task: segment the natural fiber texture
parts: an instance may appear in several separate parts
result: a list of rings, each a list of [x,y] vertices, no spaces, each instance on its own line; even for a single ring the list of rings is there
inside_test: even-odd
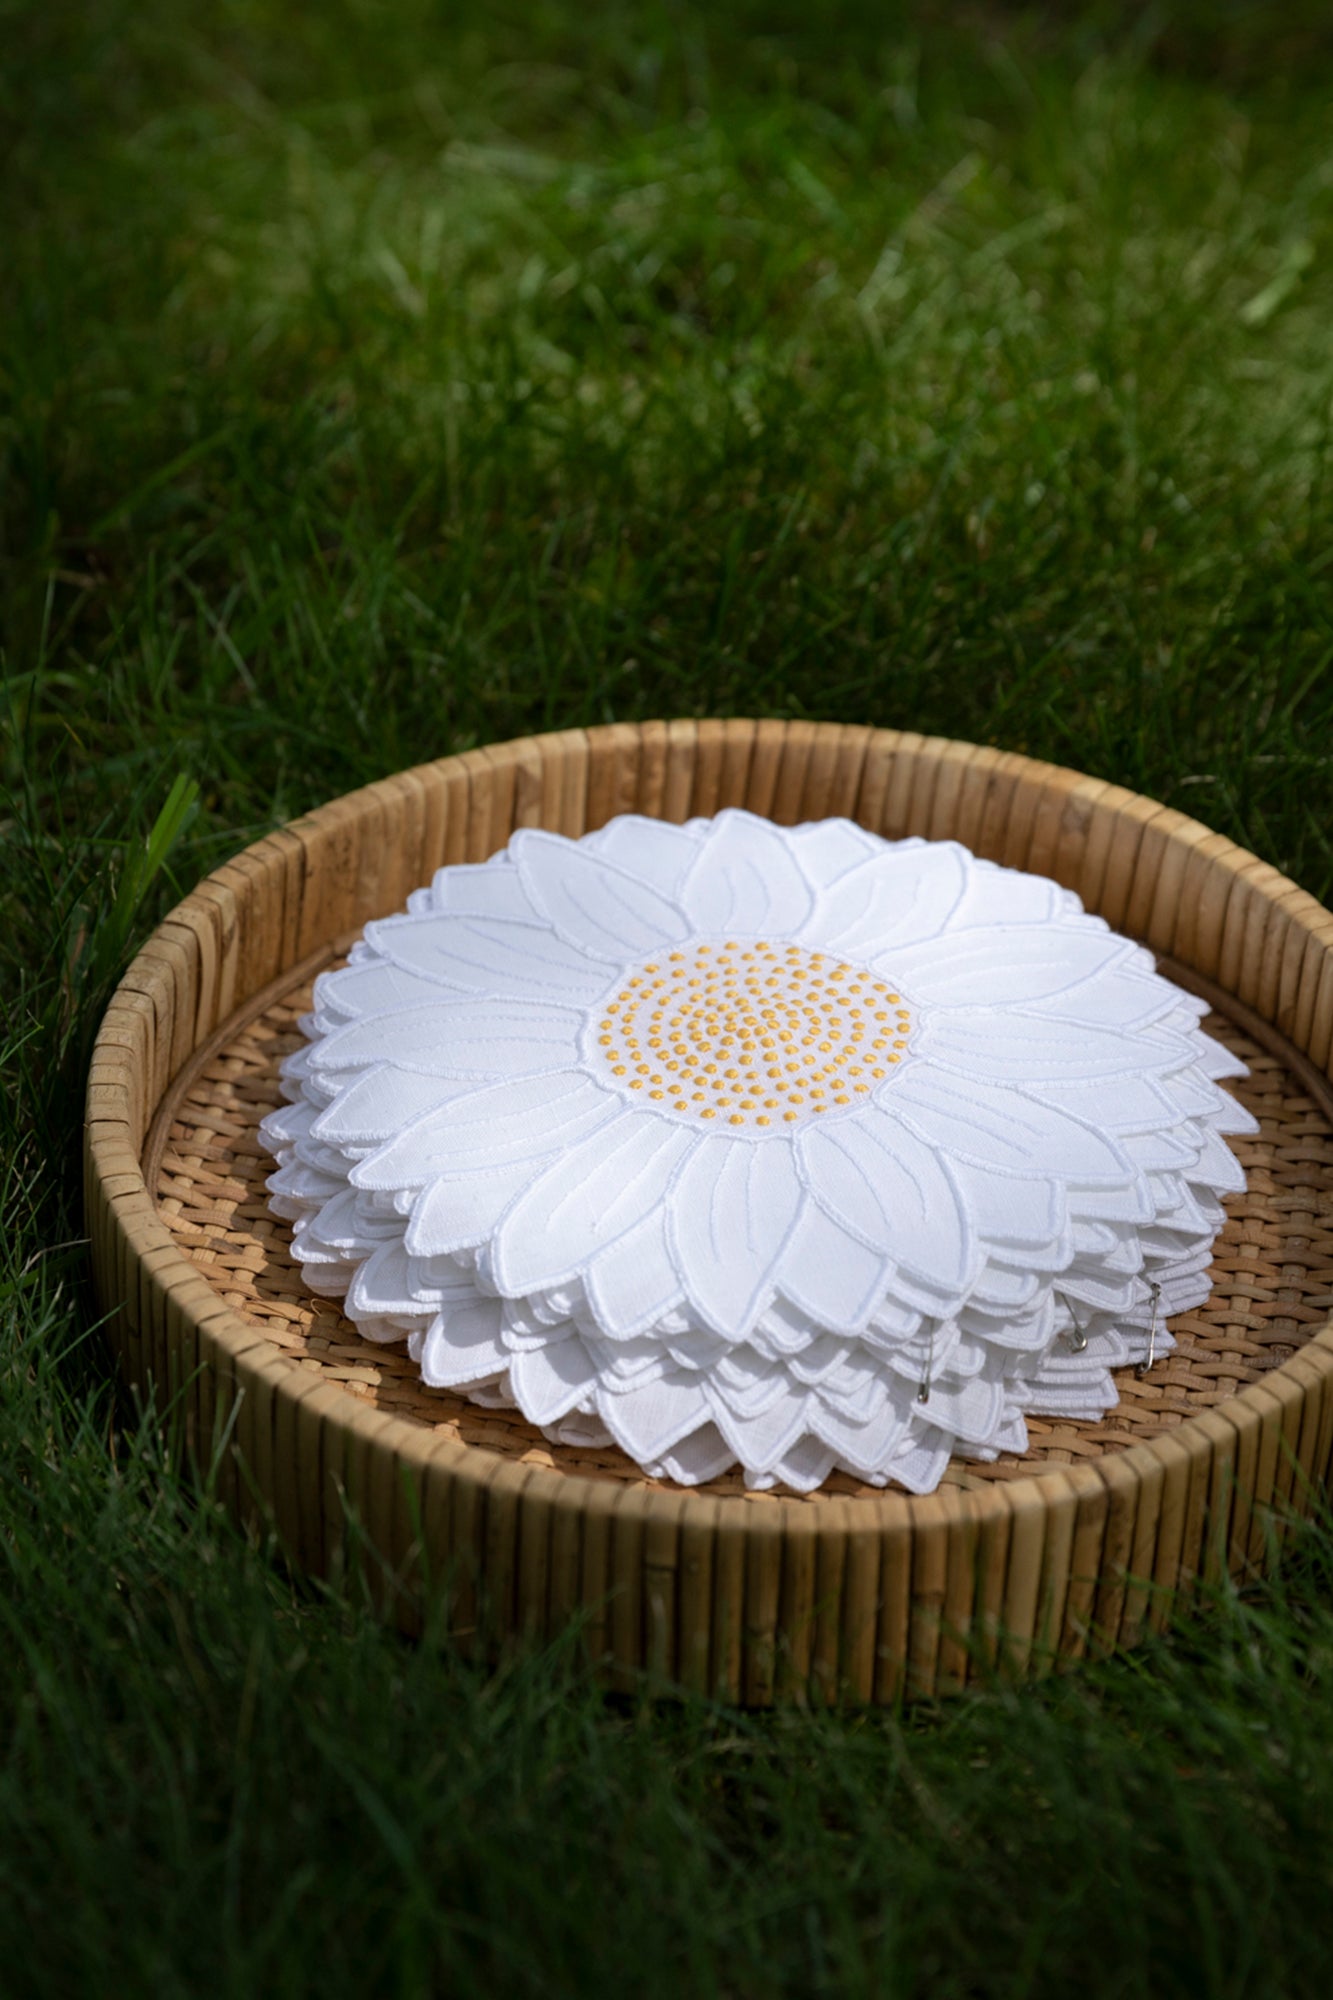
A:
[[[425,1388],[403,1345],[386,1348],[364,1341],[332,1301],[311,1294],[290,1254],[290,1227],[270,1215],[264,1183],[273,1163],[256,1135],[261,1117],[281,1101],[277,1063],[303,1040],[296,1022],[311,1004],[308,979],[268,1006],[171,1093],[158,1126],[160,1154],[147,1162],[158,1206],[172,1233],[213,1289],[290,1358],[375,1407],[456,1439],[562,1472],[654,1485],[615,1447],[592,1450],[553,1446],[516,1412],[483,1410],[448,1392]],[[956,1458],[946,1476],[956,1486],[1002,1479],[1119,1450],[1177,1427],[1287,1360],[1327,1318],[1333,1299],[1333,1128],[1279,1059],[1224,1016],[1214,1012],[1202,1025],[1250,1066],[1250,1078],[1229,1086],[1261,1121],[1260,1134],[1231,1141],[1247,1172],[1247,1193],[1227,1200],[1228,1219],[1216,1245],[1212,1295],[1206,1307],[1171,1321],[1178,1345],[1140,1381],[1131,1368],[1118,1371],[1121,1404],[1099,1423],[1029,1419],[1030,1449],[985,1465]],[[875,1490],[839,1472],[809,1499],[869,1495]],[[744,1490],[738,1470],[695,1490],[720,1495]]]
[[[880,1701],[955,1690],[980,1670],[1035,1675],[1164,1629],[1198,1584],[1254,1577],[1276,1557],[1289,1515],[1307,1512],[1333,1465],[1333,1324],[1329,1323],[1333,1037],[1333,916],[1277,871],[1195,821],[1098,779],[977,746],[838,725],[735,720],[609,726],[490,746],[399,773],[282,828],[214,871],[155,932],[122,981],[99,1032],[89,1082],[85,1147],[88,1233],[107,1332],[128,1383],[155,1396],[171,1452],[202,1469],[219,1499],[317,1576],[357,1567],[387,1614],[410,1632],[424,1629],[427,1590],[446,1577],[454,1642],[492,1655],[518,1633],[554,1639],[576,1619],[587,1660],[614,1686],[634,1690],[644,1671],[708,1695],[762,1705],[788,1697]],[[252,1139],[302,986],[442,865],[487,859],[527,825],[577,837],[628,811],[681,823],[731,805],[789,826],[841,815],[886,838],[956,839],[979,856],[1053,878],[1243,1028],[1261,1134],[1246,1144],[1249,1196],[1223,1239],[1217,1309],[1178,1326],[1183,1350],[1129,1393],[1108,1425],[1050,1430],[1022,1465],[975,1473],[930,1495],[822,1493],[811,1501],[652,1487],[607,1457],[574,1477],[544,1444],[524,1453],[509,1423],[458,1408],[454,1434],[392,1358],[345,1337],[336,1311],[302,1297],[269,1214]]]

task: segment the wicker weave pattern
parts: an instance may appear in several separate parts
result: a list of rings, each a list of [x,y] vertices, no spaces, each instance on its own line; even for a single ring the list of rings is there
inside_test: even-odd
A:
[[[358,1561],[392,1617],[418,1630],[425,1584],[447,1571],[458,1639],[492,1648],[514,1633],[554,1634],[579,1615],[588,1656],[613,1684],[635,1686],[642,1671],[753,1704],[790,1696],[874,1700],[959,1687],[980,1664],[1040,1673],[1164,1626],[1200,1578],[1244,1577],[1264,1565],[1333,1462],[1333,1327],[1324,1321],[1330,1280],[1329,1132],[1333,1124],[1333,917],[1276,871],[1195,822],[1111,785],[1010,754],[893,731],[730,720],[608,727],[510,743],[425,765],[333,802],[217,869],[157,931],[123,980],[98,1036],[87,1099],[87,1210],[95,1273],[123,1374],[157,1393],[175,1449],[198,1460],[242,1521],[271,1522],[293,1559],[321,1575]],[[471,1410],[423,1419],[400,1361],[344,1336],[337,1311],[291,1293],[248,1145],[298,989],[372,918],[394,911],[439,865],[487,858],[522,824],[578,836],[626,810],[678,821],[735,804],[787,824],[844,813],[884,837],[957,838],[983,857],[1054,876],[1116,928],[1148,944],[1184,982],[1225,996],[1227,1040],[1242,1028],[1263,1130],[1247,1155],[1249,1191],[1225,1235],[1211,1308],[1182,1322],[1183,1353],[1136,1384],[1106,1425],[1050,1428],[1023,1464],[965,1473],[930,1497],[827,1489],[814,1501],[659,1488],[612,1462],[556,1468],[544,1441],[525,1449],[510,1424]]]
[[[570,1474],[656,1485],[616,1448],[580,1452],[555,1448],[516,1412],[483,1411],[455,1394],[425,1388],[403,1347],[383,1348],[364,1340],[332,1301],[311,1296],[290,1253],[290,1228],[269,1214],[264,1182],[273,1165],[257,1139],[258,1122],[280,1099],[276,1065],[302,1039],[296,1020],[311,1006],[309,980],[244,1026],[193,1075],[187,1071],[165,1102],[144,1164],[161,1212],[178,1242],[215,1291],[291,1359],[383,1411],[433,1428],[448,1437]],[[1140,1381],[1131,1368],[1119,1371],[1121,1405],[1099,1423],[1030,1420],[1030,1451],[986,1465],[955,1459],[948,1475],[952,1484],[1025,1475],[1043,1465],[1072,1463],[1170,1431],[1288,1360],[1333,1310],[1333,1127],[1279,1060],[1216,1012],[1202,1024],[1250,1065],[1251,1078],[1232,1087],[1262,1123],[1259,1135],[1232,1141],[1247,1171],[1247,1193],[1231,1199],[1215,1257],[1213,1294],[1207,1306],[1172,1323],[1179,1346]],[[876,1490],[838,1473],[807,1500],[870,1495]],[[694,1491],[724,1495],[745,1490],[736,1471]]]

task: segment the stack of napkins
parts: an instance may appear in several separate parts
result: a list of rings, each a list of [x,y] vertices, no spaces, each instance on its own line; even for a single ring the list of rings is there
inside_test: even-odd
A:
[[[1170,1348],[1166,1317],[1204,1302],[1221,1195],[1245,1184],[1224,1135],[1257,1129],[1216,1080],[1245,1069],[1198,1027],[1204,1007],[1156,974],[1150,953],[1117,935],[1054,882],[980,861],[956,843],[887,842],[841,819],[785,829],[738,810],[679,826],[628,816],[579,841],[526,830],[489,863],[444,868],[403,914],[369,924],[347,967],[319,978],[305,1045],[283,1065],[290,1100],[262,1128],[280,1167],[268,1184],[312,1289],[337,1297],[368,1339],[405,1341],[427,1384],[521,1412],[557,1443],[619,1446],[649,1474],[695,1484],[739,1464],[749,1486],[813,1489],[836,1467],[868,1482],[931,1491],[955,1451],[980,1460],[1026,1448],[1026,1412],[1096,1419],[1118,1400],[1111,1370]]]

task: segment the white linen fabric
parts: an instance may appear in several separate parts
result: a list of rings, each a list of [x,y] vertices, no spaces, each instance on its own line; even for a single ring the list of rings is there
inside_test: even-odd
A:
[[[1166,1317],[1204,1302],[1222,1195],[1245,1184],[1225,1136],[1257,1128],[1218,1080],[1245,1068],[1199,1029],[1204,1006],[1158,975],[1149,952],[1117,935],[1053,881],[980,861],[955,842],[885,841],[844,820],[784,829],[739,810],[678,826],[627,815],[579,841],[527,830],[488,863],[444,868],[400,915],[369,924],[346,967],[319,977],[303,1047],[283,1065],[289,1103],[264,1120],[273,1209],[294,1223],[294,1250],[313,1289],[337,1297],[368,1339],[406,1342],[427,1384],[519,1410],[556,1442],[618,1444],[650,1474],[697,1484],[739,1463],[749,1486],[812,1490],[837,1466],[872,1484],[932,1491],[953,1452],[981,1459],[1025,1449],[1027,1413],[1097,1418],[1118,1400],[1111,1370],[1170,1348]]]

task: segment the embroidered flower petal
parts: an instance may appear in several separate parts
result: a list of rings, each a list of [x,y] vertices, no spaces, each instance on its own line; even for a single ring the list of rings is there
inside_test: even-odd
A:
[[[950,1162],[950,1178],[958,1185],[967,1211],[979,1235],[994,1246],[1020,1248],[1030,1254],[1039,1245],[1055,1245],[1058,1259],[1055,1268],[1061,1268],[1072,1252],[1068,1198],[1059,1181],[1028,1174],[1020,1176],[956,1160]]]
[[[1078,1021],[1088,1018],[1091,1004],[1092,1014],[1100,1026],[1139,1029],[1159,1021],[1169,1026],[1177,1013],[1175,989],[1155,975],[1148,953],[1119,939],[1126,955],[1121,961],[1096,973],[1095,994],[1079,984],[1024,1002],[1024,1008],[1040,1016]]]
[[[714,1423],[731,1444],[735,1455],[751,1482],[757,1484],[771,1478],[770,1468],[792,1448],[809,1428],[810,1396],[800,1393],[776,1403],[767,1410],[751,1418],[741,1417],[721,1393],[708,1384],[705,1390]]]
[[[909,1426],[910,1418],[907,1411],[890,1403],[882,1408],[875,1419],[867,1424],[858,1424],[829,1406],[825,1399],[816,1396],[812,1404],[811,1427],[814,1432],[833,1452],[835,1460],[867,1478],[884,1468]]]
[[[442,1175],[485,1170],[523,1160],[537,1161],[561,1146],[569,1146],[618,1115],[622,1106],[579,1072],[569,1071],[485,1087],[414,1123],[351,1170],[349,1177],[355,1187],[370,1188],[417,1188]]]
[[[427,1078],[418,1072],[396,1069],[383,1065],[366,1071],[348,1083],[319,1115],[313,1127],[313,1135],[331,1145],[374,1145],[389,1139],[407,1123],[467,1093],[474,1087],[451,1078]]]
[[[884,1476],[915,1494],[923,1495],[935,1492],[952,1453],[953,1439],[945,1432],[932,1428],[921,1432],[910,1430],[884,1470]]]
[[[494,1240],[492,1266],[498,1288],[511,1296],[557,1283],[579,1272],[588,1260],[659,1208],[681,1164],[701,1141],[680,1127],[637,1111],[623,1110],[613,1128],[599,1128],[581,1144],[565,1151],[531,1183],[506,1215]]]
[[[588,1302],[601,1328],[615,1337],[632,1336],[664,1319],[684,1299],[683,1284],[668,1249],[664,1214],[656,1211],[593,1258],[585,1282]]]
[[[1024,924],[996,934],[983,930],[968,930],[900,948],[894,945],[867,957],[872,969],[888,971],[920,1005],[1022,1007],[1040,1001],[1066,1000],[1077,991],[1081,1008],[1086,1002],[1086,982],[1103,977],[1136,948],[1113,934],[1073,927]]]
[[[1245,1065],[1241,1059],[1211,1037],[1201,1036],[1196,1061],[1197,1066],[1203,1075],[1214,1080],[1243,1076],[1248,1073]]]
[[[321,1241],[332,1247],[357,1251],[357,1255],[365,1255],[367,1245],[380,1241],[398,1241],[402,1232],[394,1219],[367,1215],[363,1196],[345,1184],[318,1209],[309,1226],[315,1229]]]
[[[281,1104],[267,1115],[260,1125],[260,1141],[272,1152],[309,1137],[318,1112],[302,1098],[295,1102]]]
[[[928,937],[933,940],[964,892],[967,872],[966,852],[950,842],[883,853],[844,875],[821,900],[803,935],[803,940],[852,961],[887,965],[887,955]]]
[[[1043,1019],[1009,1007],[1001,1011],[989,1006],[947,1007],[927,1016],[915,1045],[917,1052],[964,1075],[990,1082],[1057,1082],[1070,1079],[1105,1096],[1102,1077],[1130,1078],[1167,1068],[1173,1059],[1188,1062],[1189,1044],[1130,1035],[1086,1020],[1077,1023]]]
[[[984,1445],[989,1442],[1003,1417],[1006,1399],[1001,1383],[975,1378],[965,1384],[952,1389],[944,1385],[932,1384],[927,1402],[919,1408],[921,1417],[945,1432],[972,1445]]]
[[[525,889],[562,939],[593,958],[616,966],[688,936],[688,927],[678,908],[647,882],[562,837],[532,830],[516,835],[511,846]]]
[[[430,918],[392,918],[367,926],[366,935],[392,964],[459,990],[494,997],[530,997],[590,1006],[606,989],[608,975],[605,966],[595,963],[543,924],[518,923],[499,918],[443,915]]]
[[[423,1381],[430,1387],[455,1388],[486,1382],[507,1371],[510,1358],[501,1337],[501,1310],[499,1301],[478,1300],[471,1305],[447,1308],[434,1316],[427,1331],[420,1362]]]
[[[677,1444],[661,1454],[660,1459],[643,1459],[644,1469],[653,1477],[668,1479],[687,1485],[704,1483],[723,1474],[735,1462],[732,1449],[710,1420],[682,1437]]]
[[[892,1112],[873,1107],[859,1117],[837,1120],[805,1131],[798,1147],[803,1177],[818,1204],[859,1241],[915,1271],[928,1274],[945,1292],[963,1288],[974,1273],[978,1257],[972,1227],[959,1192],[934,1149]]]
[[[509,1366],[509,1385],[519,1409],[529,1421],[539,1425],[555,1423],[595,1392],[597,1370],[580,1339],[576,1336],[513,1356]]]
[[[565,1007],[531,999],[452,999],[404,1008],[369,1021],[357,1022],[325,1037],[312,1051],[314,1070],[355,1068],[379,1062],[419,1074],[485,1082],[568,1068],[576,1056],[582,1015]]]
[[[803,1199],[801,1187],[787,1146],[707,1139],[687,1161],[668,1198],[668,1242],[691,1302],[706,1323],[726,1339],[746,1338],[775,1289],[778,1264]]]
[[[299,1162],[292,1162],[281,1167],[267,1179],[266,1185],[270,1191],[270,1205],[274,1213],[287,1219],[296,1219],[337,1194],[343,1184],[340,1177],[321,1174]]]
[[[1113,1134],[1151,1133],[1166,1128],[1195,1123],[1181,1109],[1170,1079],[1133,1074],[1116,1078],[1113,1090],[1100,1080],[1089,1083],[1070,1077],[1027,1085],[1033,1097],[1052,1102],[1072,1114]]]
[[[806,877],[818,889],[824,889],[875,854],[879,844],[875,837],[848,820],[835,819],[798,827],[792,831],[789,838]]]
[[[438,871],[431,886],[430,905],[440,913],[475,915],[490,918],[497,917],[528,924],[541,922],[541,913],[532,903],[518,870],[509,864],[497,860],[481,864],[454,864]]]
[[[779,1282],[790,1301],[808,1313],[818,1326],[840,1331],[860,1331],[885,1293],[893,1265],[885,1255],[855,1238],[814,1201],[807,1201],[793,1230],[782,1261]]]
[[[588,838],[587,845],[622,870],[648,883],[670,901],[675,902],[684,878],[699,852],[699,838],[679,826],[634,815],[622,815]]]
[[[746,1347],[736,1346],[728,1351],[710,1373],[713,1386],[724,1394],[729,1405],[740,1417],[747,1418],[762,1414],[788,1395],[790,1384],[782,1366],[765,1361]]]
[[[908,1066],[882,1094],[881,1115],[900,1121],[933,1150],[987,1167],[1044,1178],[1053,1174],[1082,1183],[1130,1183],[1136,1172],[1125,1154],[1106,1136],[1052,1106],[1037,1105],[1020,1090],[955,1078],[925,1058]]]
[[[993,929],[1000,925],[1053,923],[1065,908],[1065,893],[1054,881],[974,860],[969,868],[963,893],[951,910],[944,928],[952,932],[978,928]],[[1079,923],[1086,924],[1092,921],[1080,912]]]
[[[682,890],[682,903],[694,932],[702,936],[792,936],[807,922],[813,906],[812,891],[784,833],[767,822],[740,812],[724,812],[702,846]]]
[[[441,995],[438,982],[383,960],[350,966],[320,975],[315,984],[313,996],[317,1018],[334,1024],[384,1012],[406,1005],[439,999]]]
[[[811,1492],[824,1482],[834,1466],[834,1454],[816,1438],[806,1433],[774,1465],[771,1477],[765,1478],[768,1485],[782,1484],[799,1493]]]
[[[618,1395],[604,1393],[598,1396],[598,1413],[621,1448],[639,1463],[648,1463],[676,1447],[693,1432],[708,1425],[711,1413],[702,1385],[685,1377],[658,1381],[642,1389]],[[714,1462],[711,1452],[706,1462]]]
[[[1215,1131],[1205,1130],[1202,1147],[1191,1171],[1191,1177],[1222,1193],[1240,1194],[1246,1189],[1246,1178],[1244,1170],[1234,1152]]]
[[[501,1167],[441,1176],[431,1180],[414,1203],[405,1233],[405,1242],[412,1255],[425,1256],[448,1255],[486,1243],[509,1206],[529,1186],[535,1169],[532,1160],[525,1157]]]
[[[412,1315],[424,1301],[413,1296],[410,1259],[400,1238],[383,1244],[360,1264],[347,1294],[347,1311],[356,1316]]]

